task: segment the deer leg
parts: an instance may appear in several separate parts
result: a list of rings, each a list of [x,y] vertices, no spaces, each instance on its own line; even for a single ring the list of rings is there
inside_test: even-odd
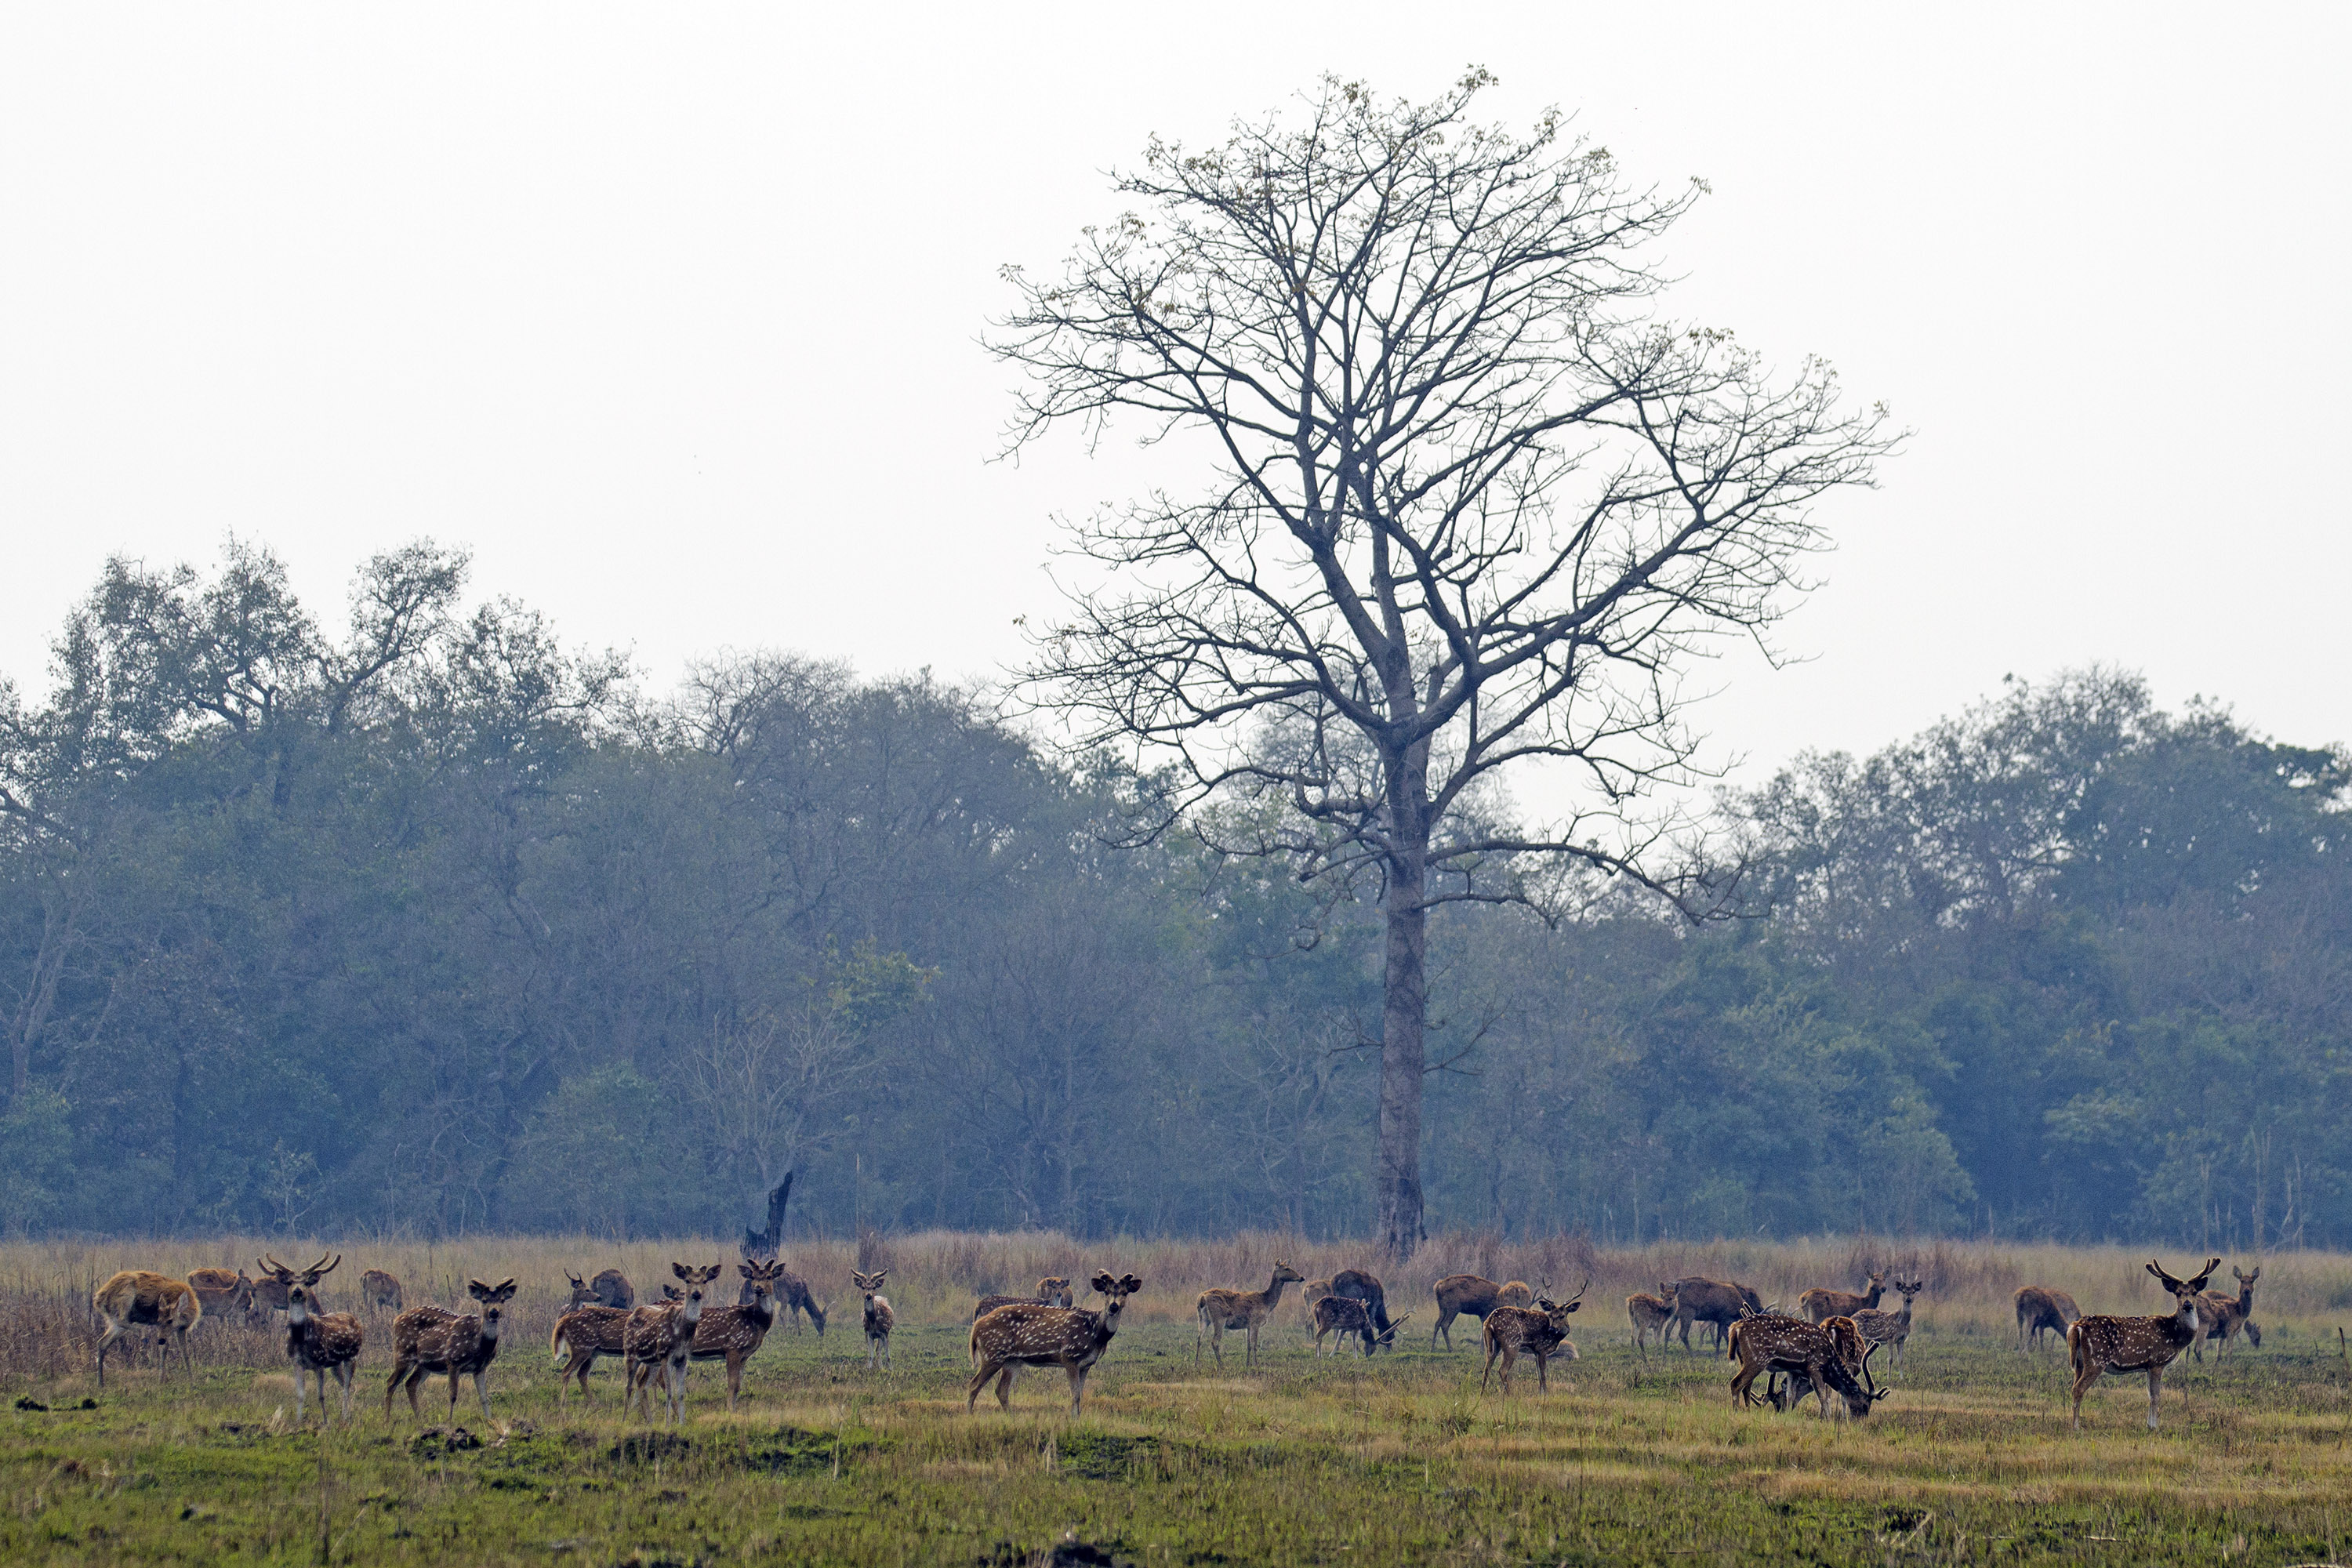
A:
[[[1490,1342],[1486,1346],[1486,1364],[1482,1371],[1481,1390],[1482,1394],[1486,1391],[1496,1357],[1500,1351],[1499,1345]]]
[[[1084,1389],[1088,1370],[1081,1365],[1068,1369],[1068,1378],[1072,1393],[1072,1402],[1071,1412],[1074,1418],[1081,1414]]]
[[[2151,1367],[2147,1373],[2149,1399],[2147,1424],[2148,1429],[2153,1432],[2158,1429],[2158,1398],[2163,1373],[2163,1367]]]
[[[2085,1392],[2097,1381],[2102,1370],[2095,1363],[2077,1373],[2073,1389],[2073,1428],[2079,1430],[2081,1407]]]
[[[353,1387],[353,1364],[346,1361],[337,1366],[336,1374],[341,1389],[343,1416],[348,1425],[352,1419],[352,1405]]]

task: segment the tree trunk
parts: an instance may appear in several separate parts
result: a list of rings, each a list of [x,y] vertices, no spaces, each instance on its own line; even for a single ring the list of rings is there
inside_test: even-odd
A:
[[[1426,912],[1423,903],[1428,836],[1424,752],[1418,749],[1389,772],[1391,843],[1384,892],[1386,939],[1381,1086],[1375,1179],[1378,1243],[1397,1262],[1409,1258],[1423,1238],[1423,1205],[1419,1158],[1424,1063]]]

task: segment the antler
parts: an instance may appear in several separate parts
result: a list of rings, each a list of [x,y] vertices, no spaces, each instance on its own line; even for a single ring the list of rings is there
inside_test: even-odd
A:
[[[332,1271],[341,1261],[341,1256],[336,1254],[332,1262],[328,1262],[328,1253],[322,1252],[319,1260],[304,1271],[307,1282],[314,1283],[325,1274]]]
[[[1581,1283],[1574,1296],[1570,1298],[1570,1303],[1580,1301],[1591,1283],[1589,1276],[1586,1280]]]
[[[289,1279],[295,1271],[277,1261],[272,1255],[265,1255],[256,1261],[267,1272],[281,1279]]]

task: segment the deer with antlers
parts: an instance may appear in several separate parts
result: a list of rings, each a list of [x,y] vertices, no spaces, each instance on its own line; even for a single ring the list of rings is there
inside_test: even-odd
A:
[[[364,1342],[364,1329],[352,1314],[318,1310],[317,1287],[321,1278],[341,1265],[340,1254],[331,1261],[325,1254],[303,1270],[292,1269],[267,1254],[257,1261],[262,1269],[285,1288],[288,1299],[288,1332],[286,1352],[296,1367],[297,1421],[303,1423],[306,1384],[315,1375],[323,1422],[328,1418],[327,1382],[331,1373],[340,1386],[345,1421],[351,1420],[354,1364]]]
[[[1854,1317],[1863,1310],[1874,1310],[1880,1307],[1888,1269],[1881,1268],[1867,1272],[1865,1292],[1856,1293],[1817,1288],[1801,1293],[1799,1302],[1808,1320],[1817,1324],[1832,1316]]]
[[[853,1288],[861,1292],[863,1300],[863,1329],[869,1350],[868,1371],[890,1366],[889,1342],[895,1324],[895,1314],[887,1298],[877,1293],[887,1278],[887,1269],[868,1273],[852,1271]]]
[[[1481,1383],[1482,1394],[1498,1356],[1502,1362],[1501,1384],[1504,1395],[1509,1396],[1513,1369],[1519,1354],[1533,1354],[1538,1369],[1539,1389],[1548,1393],[1548,1363],[1552,1354],[1564,1351],[1570,1362],[1580,1358],[1570,1338],[1569,1316],[1579,1310],[1589,1279],[1567,1302],[1558,1304],[1546,1296],[1538,1296],[1532,1307],[1497,1306],[1486,1315],[1482,1331],[1487,1357]]]
[[[1076,1304],[1071,1280],[1063,1277],[1045,1277],[1038,1280],[1034,1292],[1027,1297],[1002,1294],[984,1295],[978,1299],[972,1316],[974,1321],[1001,1306],[1034,1302],[1068,1308]]]
[[[1090,1283],[1107,1300],[1101,1310],[1053,1307],[1039,1303],[1013,1303],[994,1310],[976,1321],[970,1330],[969,1349],[977,1370],[968,1391],[968,1413],[976,1408],[977,1394],[994,1378],[1000,1407],[1009,1410],[1010,1392],[1016,1372],[1023,1366],[1059,1366],[1066,1372],[1071,1388],[1073,1418],[1081,1413],[1085,1384],[1089,1371],[1098,1363],[1118,1330],[1126,1300],[1142,1288],[1141,1279],[1130,1273],[1116,1278],[1099,1270]]]
[[[1727,1356],[1741,1363],[1730,1384],[1735,1404],[1744,1406],[1757,1402],[1751,1386],[1759,1376],[1775,1372],[1791,1374],[1789,1402],[1792,1406],[1806,1390],[1815,1394],[1820,1417],[1829,1418],[1828,1394],[1834,1391],[1845,1400],[1848,1415],[1861,1420],[1891,1391],[1867,1388],[1845,1357],[1861,1341],[1853,1321],[1834,1318],[1820,1324],[1777,1313],[1752,1313],[1735,1320],[1727,1333]],[[1863,1376],[1872,1350],[1864,1346],[1860,1352]]]
[[[1817,1326],[1830,1335],[1840,1363],[1850,1376],[1859,1381],[1874,1401],[1880,1394],[1870,1373],[1869,1361],[1876,1347],[1869,1342],[1853,1318],[1833,1315]],[[1787,1379],[1785,1388],[1780,1384],[1783,1370],[1769,1371],[1767,1402],[1777,1410],[1791,1410],[1809,1394],[1820,1394],[1821,1388],[1803,1369],[1784,1369]]]
[[[776,1321],[775,1280],[784,1270],[774,1258],[762,1262],[747,1259],[737,1265],[743,1280],[743,1294],[751,1298],[732,1306],[704,1310],[696,1325],[688,1355],[691,1361],[723,1360],[727,1368],[729,1411],[733,1411],[740,1394],[745,1363],[759,1349]]]
[[[2215,1258],[2192,1280],[2179,1280],[2151,1258],[2146,1268],[2176,1300],[2173,1312],[2143,1317],[2095,1315],[2081,1317],[2067,1329],[2067,1342],[2073,1372],[2074,1426],[2079,1430],[2083,1395],[2107,1373],[2145,1372],[2148,1385],[2148,1429],[2158,1430],[2159,1392],[2164,1369],[2196,1339],[2200,1321],[2200,1294],[2221,1259]]]
[[[1375,1318],[1371,1306],[1360,1298],[1328,1293],[1311,1299],[1309,1317],[1314,1349],[1319,1356],[1327,1333],[1338,1332],[1332,1347],[1333,1353],[1352,1336],[1358,1340],[1360,1355],[1369,1357],[1381,1348],[1393,1348],[1394,1335],[1412,1313],[1385,1323]]]
[[[160,1369],[167,1376],[170,1349],[177,1342],[184,1372],[192,1373],[186,1335],[202,1320],[203,1307],[195,1290],[186,1283],[148,1270],[125,1270],[112,1275],[93,1292],[92,1307],[105,1324],[95,1352],[99,1387],[104,1388],[104,1366],[109,1347],[138,1327],[156,1328],[158,1343],[162,1348]]]
[[[2229,1340],[2242,1330],[2253,1348],[2260,1348],[2262,1335],[2260,1328],[2251,1319],[2254,1285],[2262,1271],[2259,1266],[2251,1273],[2242,1273],[2233,1267],[2231,1272],[2241,1287],[2236,1298],[2206,1291],[2200,1299],[2199,1338],[2192,1351],[2197,1360],[2202,1361],[2202,1345],[2209,1341],[2215,1342],[2217,1362],[2224,1356]]]
[[[1635,1333],[1637,1353],[1646,1360],[1646,1338],[1654,1331],[1659,1336],[1663,1349],[1675,1315],[1676,1286],[1670,1282],[1661,1284],[1658,1294],[1639,1292],[1629,1295],[1625,1301],[1629,1321]]]
[[[651,1385],[656,1373],[675,1425],[683,1425],[686,1373],[691,1358],[692,1341],[702,1312],[706,1287],[721,1274],[724,1265],[691,1268],[674,1261],[671,1268],[683,1287],[676,1296],[660,1305],[634,1308],[624,1331],[625,1418],[642,1395],[646,1417],[651,1418]]]
[[[2053,1332],[2063,1341],[2069,1327],[2083,1315],[2073,1298],[2064,1292],[2036,1286],[2024,1286],[2015,1291],[2012,1298],[2018,1327],[2018,1348],[2021,1352],[2038,1346],[2044,1331]]]
[[[1912,1324],[1914,1299],[1924,1290],[1924,1279],[1906,1283],[1898,1277],[1893,1284],[1902,1301],[1900,1309],[1893,1311],[1866,1309],[1847,1315],[1871,1346],[1891,1345],[1891,1362],[1894,1368],[1900,1369]]]
[[[1215,1288],[1202,1292],[1196,1300],[1196,1368],[1204,1340],[1214,1352],[1218,1366],[1222,1369],[1222,1338],[1228,1330],[1246,1331],[1245,1367],[1254,1365],[1261,1327],[1278,1304],[1285,1285],[1304,1282],[1306,1277],[1286,1263],[1276,1261],[1269,1285],[1263,1292]]]
[[[511,1277],[494,1286],[477,1279],[469,1280],[468,1293],[480,1306],[480,1311],[459,1316],[436,1305],[423,1305],[402,1312],[394,1321],[394,1366],[386,1386],[383,1413],[389,1420],[394,1394],[405,1385],[413,1414],[420,1416],[417,1386],[428,1373],[446,1373],[449,1379],[449,1409],[454,1419],[460,1376],[471,1376],[486,1424],[491,1419],[488,1395],[488,1372],[498,1350],[505,1304],[514,1297],[517,1283]]]

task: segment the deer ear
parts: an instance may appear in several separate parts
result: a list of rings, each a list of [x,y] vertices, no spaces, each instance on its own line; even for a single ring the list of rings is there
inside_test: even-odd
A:
[[[1090,1281],[1090,1285],[1097,1292],[1108,1294],[1112,1287],[1118,1282],[1106,1270],[1098,1270]]]
[[[478,1279],[470,1279],[468,1286],[468,1294],[476,1300],[488,1300],[491,1294],[491,1288]]]
[[[1124,1293],[1131,1294],[1139,1291],[1143,1287],[1143,1282],[1140,1278],[1129,1273],[1123,1277],[1119,1284]]]

